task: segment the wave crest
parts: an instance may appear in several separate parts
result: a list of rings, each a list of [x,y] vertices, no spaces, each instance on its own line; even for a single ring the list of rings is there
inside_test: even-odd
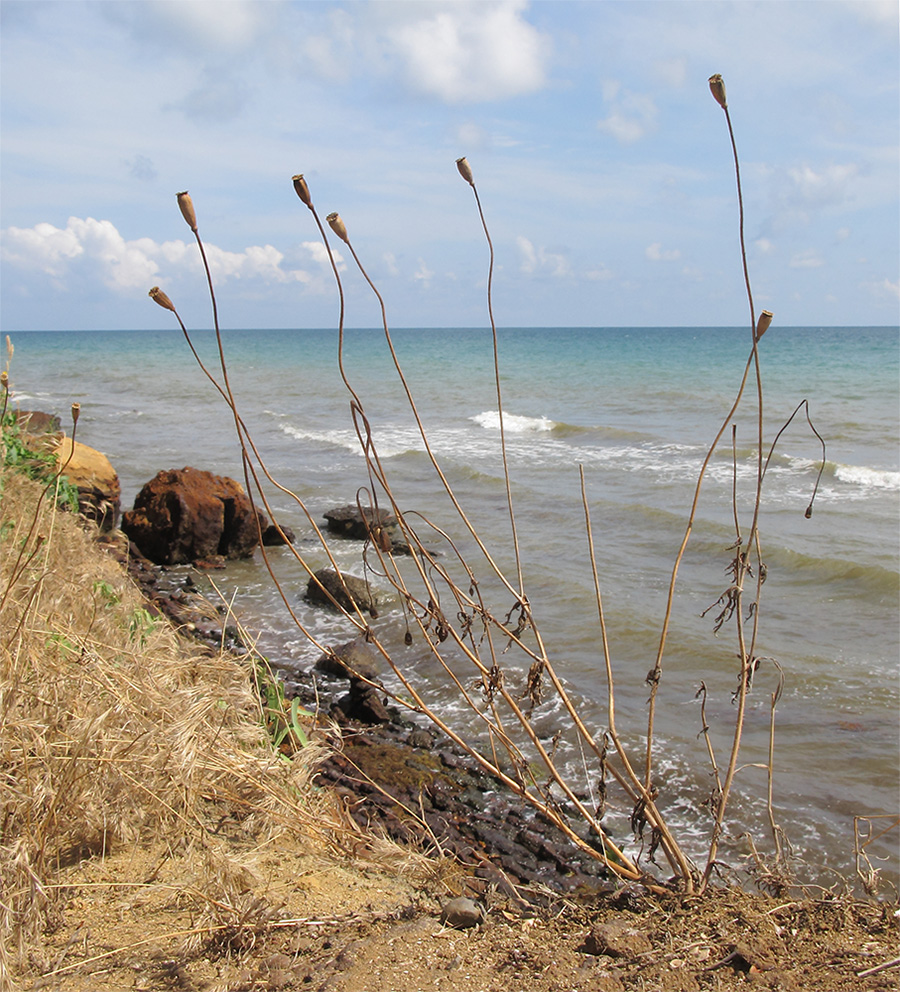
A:
[[[503,424],[506,431],[518,433],[538,432],[551,431],[557,426],[555,422],[546,417],[532,417],[507,413],[503,414]],[[469,418],[480,426],[489,429],[500,429],[500,416],[497,410],[482,412]]]

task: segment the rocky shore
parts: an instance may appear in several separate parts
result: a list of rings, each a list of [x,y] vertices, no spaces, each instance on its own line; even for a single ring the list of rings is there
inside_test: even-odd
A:
[[[303,705],[328,715],[333,749],[320,766],[318,779],[333,789],[357,824],[424,851],[453,856],[469,871],[469,893],[479,897],[496,890],[519,902],[544,903],[556,896],[589,898],[615,889],[599,862],[573,846],[550,824],[524,806],[518,798],[486,774],[439,731],[407,720],[399,709],[377,698],[375,715],[367,721],[347,717],[348,681],[334,666],[328,672],[284,673],[286,698],[298,697]],[[168,618],[184,634],[214,647],[245,652],[237,626],[228,623],[200,592],[194,566],[160,567],[142,556],[135,546],[114,535],[103,539],[142,591],[151,613]],[[205,561],[205,569],[226,563]]]
[[[28,959],[28,987],[42,987],[50,974],[63,990],[139,988],[318,989],[322,992],[394,992],[398,989],[440,988],[446,992],[507,992],[515,987],[537,992],[737,991],[750,985],[786,992],[884,992],[896,986],[897,903],[855,900],[847,890],[793,891],[776,899],[725,886],[697,899],[674,891],[652,893],[605,878],[597,861],[570,844],[431,727],[412,722],[357,675],[367,663],[359,643],[332,648],[311,672],[289,672],[284,693],[323,715],[320,725],[333,747],[315,771],[322,791],[310,791],[295,816],[306,810],[307,799],[325,802],[330,818],[336,798],[358,825],[334,851],[316,847],[309,827],[261,838],[244,828],[244,807],[229,790],[202,789],[199,808],[216,815],[200,824],[204,843],[173,846],[167,834],[97,852],[80,848],[75,861],[58,864],[52,888],[61,898],[39,954]],[[201,595],[203,571],[227,566],[220,536],[205,544],[203,557],[184,563],[153,563],[114,525],[103,495],[93,519],[105,525],[97,541],[128,570],[143,594],[144,609],[209,648],[192,654],[219,663],[218,649],[246,653],[238,627]],[[246,702],[241,712],[256,720],[243,669],[231,665]],[[372,839],[380,833],[433,856],[429,860]],[[204,701],[219,699],[219,682],[200,689]],[[158,625],[176,653],[185,643]],[[268,770],[286,767],[263,756]],[[93,576],[109,563],[96,560]],[[65,665],[82,664],[66,653]]]

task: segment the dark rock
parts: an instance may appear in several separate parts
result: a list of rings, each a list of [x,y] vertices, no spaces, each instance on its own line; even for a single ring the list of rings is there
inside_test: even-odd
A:
[[[283,546],[283,545],[296,543],[296,537],[292,529],[283,525],[270,524],[263,532],[262,537],[262,544],[267,547]]]
[[[406,741],[411,747],[430,750],[434,744],[434,737],[429,731],[422,729],[416,729],[409,734]]]
[[[135,501],[134,508],[123,515],[122,529],[148,559],[159,564],[177,564],[212,558],[219,555],[229,558],[247,557],[251,555],[268,523],[262,513],[254,508],[242,487],[232,479],[193,468],[162,471],[142,488]]]
[[[350,679],[356,677],[372,681],[377,679],[379,670],[378,655],[369,645],[364,638],[360,637],[339,647],[333,648],[316,662],[316,669],[341,678]]]
[[[346,719],[368,724],[379,724],[390,723],[391,716],[378,690],[362,681],[355,679],[351,681],[350,692],[338,701],[337,706]]]
[[[329,532],[349,539],[362,540],[372,540],[382,551],[405,554],[410,554],[409,546],[402,536],[397,519],[394,515],[385,509],[368,507],[361,508],[353,503],[327,511],[324,515]]]
[[[345,574],[341,575],[329,568],[324,568],[317,571],[307,584],[307,597],[310,601],[327,605],[335,609],[335,604],[352,613],[357,606],[361,612],[370,612],[377,611],[377,598],[365,580]]]
[[[397,519],[387,510],[368,507],[361,509],[355,503],[327,511],[324,515],[328,530],[332,533],[351,539],[363,540],[372,539],[376,540],[385,529],[397,529]]]

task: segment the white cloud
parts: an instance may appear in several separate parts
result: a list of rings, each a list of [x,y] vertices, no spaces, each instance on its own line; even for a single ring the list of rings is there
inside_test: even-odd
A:
[[[311,259],[318,264],[325,266],[329,265],[328,258],[328,253],[323,242],[319,241],[306,241],[302,243],[302,248],[309,252]],[[346,265],[343,257],[337,249],[331,249],[331,255],[339,271],[346,271]]]
[[[522,16],[526,5],[522,0],[451,0],[453,2],[402,4],[392,9],[404,15],[404,22],[387,25],[385,36],[388,49],[401,64],[408,79],[416,89],[450,103],[479,102],[506,98],[536,91],[545,84],[545,64],[549,52],[547,40]]]
[[[415,281],[420,281],[425,288],[429,287],[434,274],[434,272],[428,268],[423,258],[418,258],[418,267],[413,277]]]
[[[892,282],[886,278],[880,286],[880,288],[889,294],[900,299],[900,282]]]
[[[796,254],[791,258],[790,267],[795,268],[820,268],[826,263],[816,250],[812,249],[807,250]]]
[[[395,276],[399,275],[399,269],[397,265],[396,257],[394,253],[389,251],[383,253],[382,258],[387,271],[391,276]]]
[[[790,168],[787,173],[789,184],[788,196],[805,204],[815,206],[840,202],[845,199],[850,181],[858,174],[858,168],[855,164],[837,165],[830,165],[818,172],[805,163],[801,166]]]
[[[656,242],[648,246],[645,251],[646,258],[651,261],[674,261],[680,258],[681,254],[680,250],[674,249],[664,250],[660,242]]]
[[[144,245],[125,241],[110,221],[70,217],[66,229],[59,229],[48,223],[40,223],[29,229],[10,227],[3,232],[2,256],[4,260],[22,268],[42,271],[56,280],[62,280],[77,268],[81,272],[85,265],[94,264],[104,285],[119,290],[126,290],[141,286],[153,279],[158,271],[158,263],[148,255]]]
[[[65,288],[77,279],[98,282],[120,293],[148,289],[152,283],[174,275],[180,267],[194,272],[200,269],[199,252],[194,244],[178,240],[159,243],[148,237],[127,241],[110,221],[71,217],[64,230],[47,223],[40,223],[29,229],[11,227],[3,231],[2,259],[22,270],[42,272],[51,277],[58,286]],[[284,267],[284,253],[271,245],[251,246],[239,252],[228,251],[211,244],[205,244],[207,255],[214,278],[220,285],[234,279],[245,281],[259,280],[266,284],[310,281],[310,275],[304,269]],[[309,241],[303,245],[313,263],[327,260],[324,245]]]
[[[540,273],[548,274],[553,277],[560,278],[570,275],[571,270],[568,260],[563,254],[548,251],[541,247],[537,247],[527,238],[520,235],[515,239],[521,255],[520,270],[523,274],[530,275]]]
[[[613,278],[613,272],[602,263],[586,271],[585,278],[592,282],[603,281],[608,281]]]
[[[898,18],[898,7],[895,0],[867,0],[863,3],[858,0],[844,0],[843,5],[854,13],[862,21],[882,25],[896,25]]]
[[[609,134],[622,144],[632,144],[655,130],[658,112],[655,104],[650,97],[625,91],[619,96],[620,88],[618,82],[608,82],[603,85],[603,97],[605,102],[610,105],[610,112],[608,116],[597,123],[598,130]]]
[[[773,253],[775,250],[775,246],[768,238],[762,237],[753,242],[760,255],[767,255]]]
[[[151,39],[170,48],[174,47],[200,54],[210,51],[234,52],[251,47],[255,43],[270,9],[277,5],[262,4],[254,0],[191,0],[187,2],[170,2],[136,3],[101,5],[101,12],[111,20],[128,24],[135,36]]]

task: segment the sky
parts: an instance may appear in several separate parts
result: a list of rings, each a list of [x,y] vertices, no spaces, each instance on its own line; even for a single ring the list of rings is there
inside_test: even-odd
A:
[[[457,173],[456,158],[468,157],[494,246],[493,311],[499,326],[742,326],[750,322],[741,261],[734,166],[725,115],[708,91],[708,76],[723,74],[741,164],[748,266],[757,311],[769,308],[780,325],[897,325],[900,308],[900,32],[896,0],[534,0],[309,0],[2,0],[0,44],[0,325],[3,331],[155,328],[175,325],[147,296],[157,284],[172,298],[190,329],[213,325],[197,248],[174,195],[189,189],[213,269],[222,327],[335,327],[338,293],[312,214],[294,194],[291,177],[304,173],[320,216],[339,211],[355,251],[384,298],[390,323],[397,327],[487,326],[488,251],[472,190]],[[331,240],[345,286],[347,327],[378,326],[381,314],[346,245]]]

